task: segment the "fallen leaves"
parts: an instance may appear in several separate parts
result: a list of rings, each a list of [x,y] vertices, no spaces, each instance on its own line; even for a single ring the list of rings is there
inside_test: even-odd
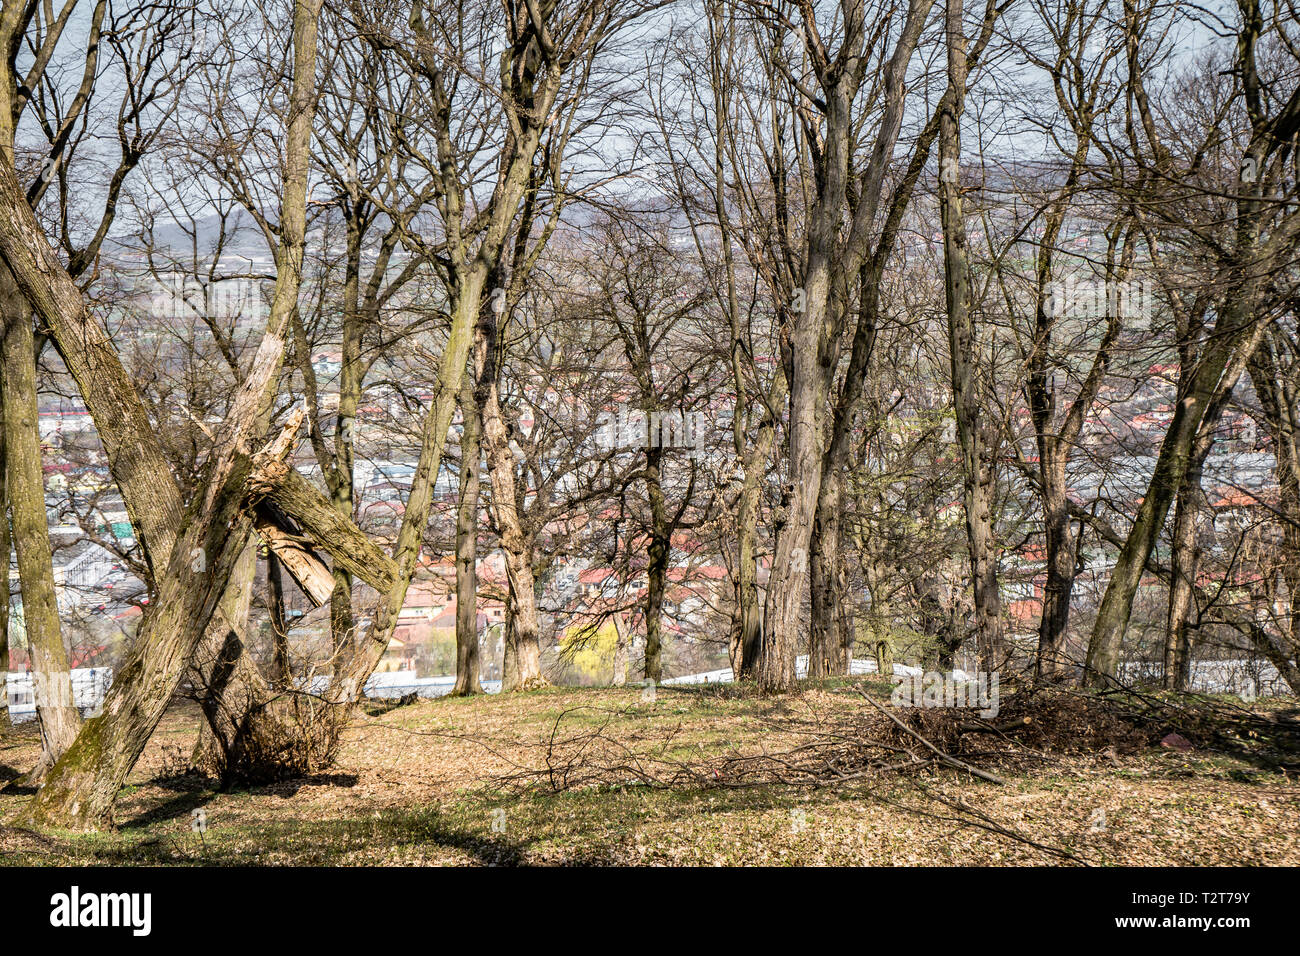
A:
[[[753,788],[662,791],[643,786],[518,796],[503,793],[494,781],[523,767],[537,767],[556,716],[575,707],[618,712],[639,701],[639,689],[550,689],[529,694],[428,701],[357,719],[345,734],[339,762],[327,776],[217,794],[200,781],[170,777],[168,751],[191,744],[200,719],[193,708],[173,708],[150,744],[119,805],[120,831],[83,838],[0,828],[0,857],[15,863],[175,863],[367,865],[478,865],[602,863],[616,865],[1027,865],[1057,862],[1039,850],[972,824],[941,801],[961,802],[971,811],[1042,844],[1064,845],[1086,862],[1116,865],[1300,865],[1300,785],[1293,776],[1202,749],[1103,747],[1090,752],[1054,752],[1051,760],[1002,768],[1006,786],[975,783],[958,771],[930,768],[911,780],[865,778],[842,785],[814,789],[766,785]],[[807,740],[811,730],[862,710],[849,695],[815,689],[776,701],[755,697],[720,697],[660,688],[662,707],[633,709],[605,729],[629,747],[642,747],[671,733],[680,760],[780,752]],[[1096,735],[1102,726],[1083,711],[1036,730],[1035,747],[1078,729]],[[36,756],[37,737],[6,737],[0,760],[15,769]],[[189,831],[191,809],[205,807],[209,827],[201,847]],[[0,819],[10,819],[29,797],[0,793]],[[494,810],[504,812],[502,832],[493,832]],[[993,745],[994,735],[980,734],[980,749]]]

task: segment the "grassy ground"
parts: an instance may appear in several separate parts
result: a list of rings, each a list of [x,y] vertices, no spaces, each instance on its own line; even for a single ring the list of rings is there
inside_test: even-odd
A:
[[[718,688],[660,688],[655,701],[642,700],[640,689],[551,689],[526,694],[430,701],[359,715],[330,774],[278,785],[223,793],[182,771],[199,723],[196,709],[175,706],[149,745],[118,804],[117,829],[99,834],[39,833],[0,825],[0,862],[11,864],[668,864],[794,864],[991,865],[1047,863],[1300,865],[1300,780],[1220,753],[1153,748],[1127,755],[1110,752],[1063,756],[998,771],[1005,784],[990,784],[951,769],[871,776],[832,786],[687,787],[662,790],[625,780],[564,792],[548,792],[544,774],[549,742],[600,729],[602,745],[656,755],[661,762],[706,763],[710,755],[782,752],[807,740],[807,733],[865,705],[846,680],[816,685],[788,698],[762,699]],[[27,730],[0,739],[0,765],[9,779],[33,763],[38,743]],[[0,792],[0,824],[11,820],[28,795]],[[195,810],[206,819],[206,833],[193,830]],[[853,682],[885,696],[884,687]]]

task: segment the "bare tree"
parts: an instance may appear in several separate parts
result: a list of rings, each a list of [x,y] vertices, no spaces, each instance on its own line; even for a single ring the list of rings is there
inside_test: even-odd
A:
[[[161,553],[168,554],[164,573],[155,575],[159,594],[107,698],[102,715],[89,722],[54,767],[30,809],[33,819],[76,826],[96,826],[108,816],[119,789],[163,712],[224,590],[252,529],[239,517],[252,450],[277,380],[290,315],[296,304],[302,265],[307,171],[314,103],[316,34],[319,0],[303,0],[293,6],[294,77],[286,142],[286,167],[276,291],[267,328],[251,368],[213,445],[204,490],[182,521],[177,492],[137,396],[104,333],[87,308],[83,296],[46,242],[19,189],[11,163],[0,165],[0,252],[29,300],[49,326],[62,355],[79,384],[116,466],[119,485],[134,492],[149,484],[152,502],[137,497],[134,517],[154,549],[154,565],[162,565]],[[152,459],[152,474],[130,474]],[[283,442],[268,452],[277,458],[288,451]]]
[[[1233,31],[1238,39],[1231,74],[1235,79],[1231,111],[1221,121],[1241,120],[1238,128],[1245,141],[1235,198],[1229,205],[1229,235],[1206,264],[1213,274],[1196,292],[1214,303],[1215,321],[1196,362],[1180,379],[1178,400],[1145,496],[1113,571],[1093,628],[1086,664],[1090,680],[1103,682],[1116,676],[1122,638],[1145,564],[1191,461],[1194,444],[1208,408],[1235,364],[1239,368],[1257,340],[1253,333],[1268,313],[1259,300],[1268,278],[1293,257],[1300,231],[1300,217],[1288,205],[1275,203],[1263,191],[1278,180],[1300,126],[1300,89],[1283,98],[1267,91],[1261,79],[1258,49],[1266,25],[1256,0],[1241,0]],[[1183,166],[1167,144],[1146,91],[1152,68],[1144,42],[1159,25],[1155,12],[1125,3],[1129,107],[1134,121],[1127,125],[1131,160],[1147,165],[1176,194],[1198,196],[1199,161]],[[1216,141],[1225,133],[1215,124],[1201,135]],[[1160,216],[1156,202],[1142,206],[1144,214]]]

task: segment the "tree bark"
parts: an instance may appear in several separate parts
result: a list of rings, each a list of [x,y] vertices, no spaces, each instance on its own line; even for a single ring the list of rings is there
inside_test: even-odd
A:
[[[215,640],[204,640],[196,650],[190,670],[190,677],[205,717],[191,759],[191,764],[201,772],[225,780],[229,766],[229,756],[239,735],[241,723],[249,708],[267,693],[268,687],[245,650],[248,618],[257,566],[258,542],[251,535],[232,572],[212,623],[224,623],[225,636],[218,647]],[[244,699],[227,691],[232,684],[240,689]]]
[[[268,615],[272,641],[272,658],[268,680],[271,689],[279,691],[291,687],[293,678],[288,639],[288,629],[285,612],[284,593],[280,562],[272,553],[267,556]]]
[[[737,561],[734,608],[729,636],[729,655],[734,676],[739,680],[755,677],[759,657],[762,628],[762,611],[758,591],[758,521],[761,504],[762,480],[770,460],[776,437],[776,422],[769,409],[778,407],[786,401],[785,376],[779,368],[774,373],[768,408],[764,409],[756,438],[744,455],[742,484],[737,503]]]
[[[329,555],[335,565],[383,593],[393,589],[401,572],[397,563],[390,557],[348,517],[342,514],[298,471],[285,462],[271,461],[256,470],[250,479],[249,493],[259,517],[268,519],[273,526],[278,526],[285,516],[289,518],[310,541],[313,548]],[[328,596],[332,581],[327,581],[316,572],[321,584],[316,593]],[[274,511],[263,510],[269,505]]]
[[[339,514],[352,521],[354,508],[354,460],[357,412],[362,394],[363,375],[361,346],[364,323],[360,300],[360,266],[362,251],[362,232],[357,213],[359,204],[354,198],[347,206],[347,244],[343,298],[344,302],[339,397],[335,434],[333,469],[328,481],[332,504]],[[348,568],[336,564],[332,571],[334,583],[330,600],[330,616],[333,647],[333,665],[336,673],[344,669],[356,645],[356,635],[352,601],[352,575]]]
[[[1185,475],[1177,495],[1170,566],[1171,573],[1163,664],[1163,684],[1166,689],[1180,691],[1187,690],[1190,671],[1190,641],[1191,619],[1201,550],[1198,540],[1200,519],[1205,503],[1201,483],[1203,458],[1192,464]]]
[[[946,17],[949,99],[940,119],[940,204],[944,241],[945,284],[950,362],[957,435],[963,462],[963,498],[974,599],[979,667],[989,673],[997,668],[1003,651],[1003,626],[997,576],[996,541],[993,518],[993,497],[996,481],[992,432],[981,420],[981,396],[976,374],[978,361],[974,322],[971,311],[967,241],[960,182],[960,124],[966,92],[967,64],[961,0],[947,0]]]
[[[514,470],[515,458],[509,444],[509,434],[501,412],[498,395],[498,329],[496,313],[487,303],[479,311],[475,345],[476,396],[482,423],[482,444],[492,489],[491,508],[504,557],[512,611],[512,624],[505,635],[507,658],[511,665],[502,682],[502,691],[534,689],[545,684],[540,665],[540,626],[531,556],[531,541],[524,530]]]
[[[477,601],[477,543],[479,527],[480,451],[480,425],[478,409],[467,376],[461,395],[461,408],[463,423],[456,532],[456,582],[457,604],[456,633],[456,682],[453,691],[454,695],[473,695],[481,692],[480,677]]]
[[[48,529],[40,439],[34,339],[31,312],[8,269],[0,265],[0,293],[4,302],[3,374],[7,488],[12,515],[13,543],[17,554],[27,646],[43,752],[27,781],[36,783],[73,742],[82,723],[73,697],[68,655],[61,630]]]
[[[844,575],[841,554],[840,517],[842,493],[842,476],[837,470],[823,473],[811,550],[811,635],[809,651],[808,677],[818,678],[847,673],[848,663],[843,652],[849,640],[843,630],[843,606],[847,596],[841,590]]]
[[[7,689],[10,661],[9,631],[11,604],[9,565],[12,552],[12,544],[9,513],[9,503],[6,474],[7,458],[3,422],[3,362],[0,360],[0,568],[4,569],[0,575],[0,736],[11,728]]]
[[[651,525],[647,551],[647,586],[645,606],[646,642],[643,677],[658,684],[663,678],[663,641],[662,614],[667,572],[671,551],[671,530],[661,483],[661,467],[663,459],[663,447],[657,443],[646,449],[646,474],[645,478],[651,513]]]
[[[216,606],[251,529],[239,525],[239,505],[247,464],[236,461],[219,486],[194,511],[186,534],[179,539],[167,573],[160,575],[156,603],[141,624],[135,645],[126,657],[107,696],[101,715],[86,722],[76,739],[52,769],[25,816],[30,822],[76,829],[94,829],[108,822],[117,795],[165,710]],[[215,556],[198,571],[191,556],[199,554]]]
[[[615,687],[622,687],[626,685],[627,677],[628,651],[628,641],[619,617],[615,615],[612,620],[615,631],[615,643],[611,683]]]
[[[817,194],[807,214],[802,288],[796,291],[797,302],[786,304],[783,334],[788,334],[789,402],[788,436],[789,466],[768,589],[755,676],[764,693],[784,692],[793,684],[809,565],[809,550],[824,468],[827,428],[826,404],[838,355],[842,321],[847,305],[848,283],[865,262],[886,175],[904,113],[906,71],[933,0],[913,0],[884,70],[880,127],[867,166],[853,186],[856,203],[850,211],[849,198],[855,129],[851,110],[863,78],[862,72],[826,62],[826,51],[806,43],[807,54],[816,61],[821,93],[818,120],[805,122],[821,138],[817,167]],[[857,52],[867,33],[862,7],[852,7],[841,25],[841,53]],[[852,212],[846,237],[843,226],[846,212]]]
[[[501,686],[503,691],[508,687],[517,685],[518,655],[518,646],[513,634],[514,622],[513,597],[508,590],[504,603],[504,616],[501,628],[502,640],[502,655]]]
[[[791,335],[788,441],[789,472],[782,496],[782,509],[766,595],[764,616],[754,674],[763,693],[779,693],[790,689],[796,678],[795,664],[809,569],[809,550],[822,476],[826,404],[831,360],[824,330],[831,321],[831,272],[838,236],[847,171],[847,105],[841,92],[827,120],[827,182],[810,217],[808,236],[809,252],[802,289],[805,313],[795,313]]]
[[[892,647],[887,634],[877,634],[875,642],[874,655],[877,668],[877,674],[887,679],[893,676],[893,662]]]
[[[1185,691],[1190,679],[1192,614],[1196,609],[1196,581],[1201,555],[1198,537],[1203,515],[1209,507],[1202,486],[1204,465],[1215,440],[1215,431],[1242,371],[1242,360],[1238,359],[1226,372],[1216,395],[1211,401],[1200,425],[1187,468],[1176,496],[1174,525],[1170,564],[1169,589],[1163,662],[1163,684],[1167,689]],[[1263,335],[1259,330],[1256,340]]]
[[[1300,693],[1300,422],[1297,418],[1297,396],[1293,368],[1289,376],[1279,367],[1276,333],[1268,337],[1253,356],[1249,366],[1252,383],[1260,402],[1273,448],[1278,489],[1281,532],[1280,539],[1279,573],[1286,587],[1290,613],[1284,616],[1279,639],[1275,640],[1259,622],[1251,622],[1250,635],[1255,646],[1277,668],[1294,692]]]
[[[254,526],[261,539],[266,543],[269,554],[275,558],[279,566],[287,570],[314,607],[321,607],[330,602],[335,586],[335,579],[331,571],[320,558],[314,549],[302,542],[300,536],[285,530],[259,510],[254,513]]]
[[[1044,589],[1044,601],[1040,622],[1036,669],[1039,676],[1050,677],[1063,673],[1069,664],[1065,646],[1071,594],[1075,578],[1077,541],[1071,531],[1065,475],[1065,458],[1053,455],[1045,459],[1040,451],[1041,500],[1043,508],[1047,574]]]

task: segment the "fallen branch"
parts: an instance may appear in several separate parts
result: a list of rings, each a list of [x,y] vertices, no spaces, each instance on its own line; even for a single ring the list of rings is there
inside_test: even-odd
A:
[[[873,700],[865,692],[859,691],[864,699],[872,706],[885,715],[907,734],[917,740],[933,753],[937,759],[948,765],[972,774],[977,777],[996,784],[1006,784],[1005,780],[997,776],[978,769],[941,751],[925,738],[908,727],[894,715]]]

